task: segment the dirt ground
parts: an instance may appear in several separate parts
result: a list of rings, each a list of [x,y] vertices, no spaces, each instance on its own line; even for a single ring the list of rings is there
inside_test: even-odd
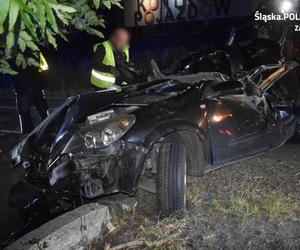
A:
[[[96,249],[110,249],[121,244],[129,243],[137,249],[300,249],[300,144],[291,141],[288,144],[274,151],[229,167],[218,170],[200,178],[189,178],[188,182],[189,186],[188,191],[189,210],[185,216],[179,218],[173,217],[162,220],[156,214],[155,196],[144,192],[139,192],[138,198],[138,207],[132,211],[114,212],[113,221],[116,227],[114,231],[103,238],[96,239],[91,248]],[[0,137],[0,188],[1,192],[0,201],[0,238],[2,242],[12,232],[22,225],[23,221],[15,210],[9,208],[7,201],[10,188],[16,181],[21,172],[10,168],[8,160],[6,156],[17,141],[17,135],[2,135]],[[130,248],[114,248],[117,249],[128,249]]]
[[[140,192],[138,199],[138,207],[132,211],[118,212],[113,216],[116,229],[105,237],[96,239],[92,246],[93,249],[186,249],[300,249],[300,145],[292,141],[281,148],[263,155],[208,174],[200,178],[188,178],[188,190],[189,210],[185,216],[178,218],[173,217],[162,220],[156,215],[155,196],[145,192]]]

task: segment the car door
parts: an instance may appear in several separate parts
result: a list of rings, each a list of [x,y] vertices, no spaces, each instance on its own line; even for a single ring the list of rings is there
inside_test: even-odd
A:
[[[271,131],[267,120],[264,114],[255,107],[254,102],[256,101],[243,94],[218,97],[217,99],[209,100],[209,114],[208,122],[211,146],[211,152],[214,166],[220,165],[235,161],[242,158],[262,152],[270,148],[270,141],[266,139]]]
[[[209,100],[209,124],[211,147],[211,152],[213,160],[213,165],[217,166],[231,162],[263,152],[267,151],[280,145],[292,136],[294,132],[295,122],[295,116],[291,108],[292,104],[295,104],[295,99],[299,98],[298,86],[294,79],[295,73],[289,68],[279,66],[271,68],[266,67],[257,74],[255,78],[260,80],[257,84],[262,92],[262,96],[256,95],[249,96],[245,94],[222,96]],[[271,95],[274,95],[276,88],[278,93],[282,93],[281,100],[284,100],[284,107],[289,107],[289,114],[283,113],[287,109],[282,109],[283,106],[278,101],[275,106],[272,101]]]

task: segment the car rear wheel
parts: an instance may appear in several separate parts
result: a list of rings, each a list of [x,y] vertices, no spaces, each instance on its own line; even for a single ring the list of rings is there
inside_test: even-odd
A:
[[[158,158],[157,181],[157,189],[158,207],[162,216],[168,216],[174,212],[182,212],[186,210],[186,181],[187,175],[186,171],[187,161],[187,155],[185,146],[183,144],[173,143],[167,142],[169,143],[162,143],[159,152]]]

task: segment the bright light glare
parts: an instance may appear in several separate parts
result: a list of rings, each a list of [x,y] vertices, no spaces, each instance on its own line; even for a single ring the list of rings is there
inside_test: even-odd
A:
[[[281,7],[281,11],[282,13],[286,13],[290,12],[293,6],[293,5],[291,1],[287,1],[287,0],[283,2],[282,1]]]
[[[224,113],[222,114],[214,114],[211,119],[212,122],[217,123],[221,122],[226,119],[231,118],[234,116],[230,113]]]
[[[212,121],[217,123],[222,121],[223,119],[224,121],[224,116],[220,115],[215,115],[212,117]]]

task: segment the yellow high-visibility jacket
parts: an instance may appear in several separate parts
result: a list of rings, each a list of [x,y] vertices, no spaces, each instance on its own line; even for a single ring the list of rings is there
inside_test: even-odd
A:
[[[110,87],[115,84],[116,79],[114,75],[108,72],[102,72],[95,70],[97,69],[92,69],[91,78],[90,80],[93,85],[97,87],[102,89],[106,89]],[[105,56],[103,59],[102,63],[108,66],[116,67],[115,59],[114,54],[114,50],[113,46],[109,40],[102,43],[94,45],[94,52],[96,52],[98,46],[101,45],[105,48]],[[123,52],[125,53],[127,58],[127,62],[129,62],[129,48],[125,48]]]

